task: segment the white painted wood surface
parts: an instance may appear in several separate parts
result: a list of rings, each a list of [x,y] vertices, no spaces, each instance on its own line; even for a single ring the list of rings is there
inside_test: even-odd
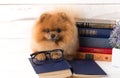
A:
[[[52,4],[46,5],[48,4],[42,4],[40,5],[0,5],[0,12],[1,10],[0,15],[0,38],[17,38],[15,37],[19,38],[28,37],[28,35],[29,35],[31,31],[31,26],[32,28],[35,19],[39,16],[40,16],[40,14],[49,10],[51,10],[57,7],[62,7],[63,9],[63,7],[67,9],[67,10],[71,10],[71,9],[76,13],[76,17],[79,18],[89,18],[104,19],[113,20],[120,19],[120,4],[98,4],[100,5],[96,4],[71,4],[73,5],[69,4],[63,5],[61,4],[57,5],[59,4],[50,5]]]

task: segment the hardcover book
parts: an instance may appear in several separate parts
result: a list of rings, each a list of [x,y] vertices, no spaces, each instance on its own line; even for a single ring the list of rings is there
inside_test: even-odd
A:
[[[112,48],[112,47],[109,43],[109,39],[107,38],[102,38],[88,37],[79,37],[80,45],[80,47],[89,47],[102,48]]]
[[[78,75],[76,76],[79,76],[81,73],[81,76],[86,75],[86,76],[89,75],[95,76],[95,75],[97,76],[102,75],[106,75],[106,73],[94,62],[96,61],[90,60],[78,60],[66,61],[63,56],[63,50],[59,49],[55,49],[53,50],[49,50],[45,51],[35,52],[30,55],[32,57],[30,58],[29,59],[29,60],[33,68],[36,73],[41,78],[55,78],[59,77],[60,78],[64,78],[74,76]],[[46,58],[43,60],[40,59],[36,56],[40,55],[41,55],[41,54],[45,56]],[[53,55],[53,53],[55,57],[56,56],[60,58],[54,58]],[[90,72],[87,71],[90,70]]]
[[[103,54],[99,53],[87,52],[78,52],[77,54],[77,58],[82,59],[92,59],[96,61],[102,61],[111,62],[112,58],[112,54]]]
[[[100,68],[98,64],[93,60],[87,60],[89,59],[85,60],[81,60],[83,59],[68,61],[62,60],[62,61],[54,63],[48,63],[40,65],[36,65],[33,63],[31,58],[29,58],[29,60],[32,66],[36,73],[37,74],[39,75],[39,78],[58,78],[56,77],[60,78],[64,78],[68,77],[73,76],[73,78],[80,77],[93,77],[91,78],[96,77],[105,76],[107,75],[102,68]]]
[[[112,23],[98,23],[92,22],[94,23],[90,22],[77,22],[76,25],[77,27],[86,28],[98,28],[102,29],[100,28],[104,29],[102,28],[107,29],[113,29],[115,24],[116,23],[112,24],[114,23],[110,24]]]
[[[90,23],[95,23],[108,24],[114,24],[115,26],[116,21],[114,20],[101,19],[96,19],[84,18],[75,18],[77,22]]]
[[[80,47],[79,50],[80,52],[84,52],[95,53],[108,54],[112,54],[112,48],[101,48],[89,47]]]
[[[29,58],[29,60],[33,68],[36,73],[36,75],[37,73],[39,77],[42,78],[58,78],[56,77],[63,78],[68,77],[72,75],[70,68],[71,68],[71,67],[68,62],[64,60],[64,59],[58,62],[56,62],[50,61],[50,60],[43,64],[39,65],[34,64],[31,58]]]
[[[81,77],[90,77],[88,78],[93,77],[91,78],[95,77],[98,77],[107,76],[106,72],[93,60],[74,60],[69,62],[72,67],[72,70],[73,76],[80,78]]]
[[[94,37],[105,38],[109,38],[111,33],[113,29],[108,29],[100,28],[102,29],[98,28],[84,28],[78,27],[78,33],[80,37]]]

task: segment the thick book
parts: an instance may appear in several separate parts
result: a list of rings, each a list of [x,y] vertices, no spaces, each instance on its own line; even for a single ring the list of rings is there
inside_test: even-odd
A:
[[[80,47],[90,47],[103,48],[112,48],[112,47],[109,43],[109,39],[107,38],[102,38],[88,37],[79,37],[79,41]]]
[[[86,18],[75,18],[77,22],[81,22],[92,23],[98,23],[111,24],[115,24],[117,22],[114,20],[102,19],[98,19]]]
[[[78,32],[79,36],[84,37],[96,37],[105,38],[109,38],[111,33],[113,29],[108,29],[100,28],[102,29],[98,28],[84,28],[78,27]]]
[[[110,20],[98,19],[94,19],[84,18],[78,19],[80,18],[76,18],[76,22],[77,20],[76,24],[78,27],[89,28],[102,28],[113,29],[116,22],[114,21],[116,20]]]
[[[82,52],[97,53],[106,54],[112,54],[112,48],[101,48],[89,47],[79,47],[79,51]]]
[[[50,60],[44,63],[45,64],[38,65],[34,64],[31,58],[29,58],[29,60],[33,68],[36,73],[37,74],[38,74],[40,78],[58,78],[56,77],[63,78],[68,77],[72,75],[70,68],[71,68],[71,67],[67,61],[63,59],[61,61],[57,62],[50,61]]]
[[[92,59],[96,61],[102,61],[111,62],[112,58],[112,54],[104,54],[91,52],[77,52],[77,58],[80,59]]]
[[[106,72],[93,60],[74,60],[69,62],[72,67],[73,76],[75,76],[79,78],[84,77],[90,77],[88,78],[93,77],[91,78],[95,77],[98,77],[107,76]]]
[[[85,28],[98,28],[103,29],[101,28],[108,29],[113,29],[115,24],[105,23],[97,23],[85,22],[76,22],[76,26],[78,27]]]

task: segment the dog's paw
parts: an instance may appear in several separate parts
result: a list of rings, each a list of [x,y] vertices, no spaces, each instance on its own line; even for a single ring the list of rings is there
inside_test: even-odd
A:
[[[57,59],[62,57],[62,53],[57,52],[53,52],[52,54],[51,52],[51,58],[53,59]]]
[[[65,55],[65,59],[68,60],[73,60],[74,58],[74,56],[72,55]]]
[[[42,61],[46,59],[46,56],[45,55],[41,53],[42,54],[38,54],[36,57],[37,59]]]

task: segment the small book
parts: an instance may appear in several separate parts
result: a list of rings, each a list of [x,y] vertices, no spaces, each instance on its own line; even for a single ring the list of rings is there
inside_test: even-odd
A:
[[[70,64],[72,68],[73,77],[74,76],[76,77],[74,78],[78,77],[76,78],[85,77],[93,77],[91,78],[95,77],[99,77],[106,76],[107,75],[101,67],[93,60],[72,60],[74,61],[69,61]]]
[[[39,78],[58,78],[56,77],[63,78],[68,77],[72,75],[70,68],[71,68],[71,67],[67,61],[63,59],[57,62],[54,62],[49,60],[44,63],[45,64],[38,65],[34,64],[31,58],[29,58],[29,60],[33,68],[36,73],[37,75],[38,73]]]

